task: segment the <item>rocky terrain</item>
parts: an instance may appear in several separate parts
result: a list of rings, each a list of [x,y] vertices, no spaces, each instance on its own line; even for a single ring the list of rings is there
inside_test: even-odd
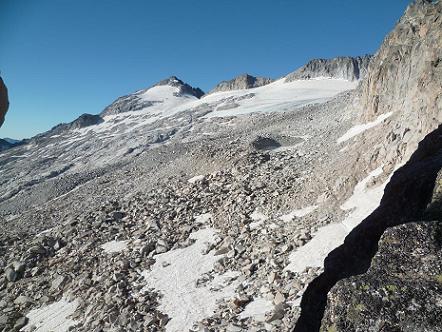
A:
[[[440,215],[440,135],[442,82],[440,41],[442,2],[420,1],[410,6],[373,58],[316,60],[290,75],[261,86],[237,86],[205,95],[175,77],[116,100],[98,115],[84,115],[70,124],[63,124],[0,153],[0,330],[7,331],[323,331],[440,331],[440,226],[437,221]]]

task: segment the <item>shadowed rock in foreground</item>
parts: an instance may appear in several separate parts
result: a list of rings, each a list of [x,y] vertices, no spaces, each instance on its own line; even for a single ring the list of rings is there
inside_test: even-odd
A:
[[[0,127],[3,125],[5,117],[5,115],[8,110],[9,106],[8,93],[7,88],[3,81],[1,77],[0,78]]]

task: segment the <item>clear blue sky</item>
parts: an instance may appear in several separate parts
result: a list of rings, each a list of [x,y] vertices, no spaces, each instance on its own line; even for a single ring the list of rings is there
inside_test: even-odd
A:
[[[58,123],[71,121],[83,113],[98,113],[117,97],[148,86],[164,78],[175,75],[190,84],[208,91],[218,82],[246,72],[275,78],[287,74],[312,58],[326,58],[341,55],[360,55],[374,52],[402,14],[410,0],[221,0],[154,0],[38,0],[0,0],[0,70],[10,92],[10,109],[0,133],[0,137],[25,138],[49,129]]]

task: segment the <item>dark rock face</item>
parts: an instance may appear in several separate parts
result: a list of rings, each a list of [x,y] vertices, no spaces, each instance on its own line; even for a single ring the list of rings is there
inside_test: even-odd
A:
[[[263,86],[273,82],[272,78],[260,77],[255,77],[247,74],[243,74],[231,80],[227,81],[222,81],[212,90],[208,93],[211,93],[223,91],[227,91],[247,89]]]
[[[305,65],[287,76],[285,81],[290,82],[296,80],[307,79],[319,77],[328,77],[344,79],[352,81],[358,80],[363,78],[367,72],[368,66],[372,56],[367,55],[360,57],[338,57],[331,59],[315,59],[310,61]]]
[[[321,331],[440,331],[441,327],[442,307],[442,222],[438,221],[411,223],[395,227],[386,231],[379,243],[379,250],[373,260],[370,269],[363,275],[349,278],[338,283],[329,293],[327,309],[323,319]]]
[[[1,77],[0,78],[0,128],[4,122],[6,112],[8,111],[9,105],[8,93],[7,88],[3,81]]]
[[[77,129],[87,127],[89,126],[98,124],[103,122],[103,120],[99,115],[83,114],[81,116],[69,124],[69,129]]]
[[[167,85],[180,88],[179,89],[179,94],[181,95],[185,95],[185,94],[189,95],[194,96],[197,98],[201,98],[204,94],[204,92],[199,88],[195,88],[191,86],[179,79],[175,76],[171,76],[171,77],[161,81],[154,85],[155,86],[160,86]]]
[[[419,221],[405,224],[387,229],[379,241],[379,248],[371,263],[370,267],[366,273],[340,281],[332,288],[328,295],[328,302],[322,324],[322,331],[382,331],[441,331],[440,317],[442,317],[442,230],[442,171],[439,171],[434,182],[434,187],[431,198]],[[440,161],[440,150],[436,155]],[[433,159],[434,164],[441,166]]]

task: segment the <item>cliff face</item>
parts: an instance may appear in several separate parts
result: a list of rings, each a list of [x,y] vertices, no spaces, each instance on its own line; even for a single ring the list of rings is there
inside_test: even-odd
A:
[[[440,225],[420,223],[440,219],[440,201],[432,199],[432,210],[424,209],[431,198],[431,191],[436,185],[437,193],[442,192],[435,177],[442,166],[441,158],[442,82],[442,2],[420,0],[410,5],[394,29],[388,36],[370,62],[367,73],[347,107],[355,115],[354,125],[379,123],[378,127],[365,132],[347,148],[349,168],[354,175],[363,173],[363,169],[381,167],[386,175],[395,172],[384,192],[381,205],[348,235],[343,245],[332,251],[324,261],[325,271],[310,284],[303,297],[301,317],[298,322],[296,331],[318,331],[324,308],[325,314],[321,327],[323,331],[440,331],[440,323],[434,318],[441,313],[436,303],[431,301],[426,308],[418,298],[427,299],[439,298],[441,294],[437,280],[440,270],[433,239]],[[346,185],[336,187],[336,192],[342,192]],[[378,242],[381,237],[380,248],[378,252]],[[418,251],[423,256],[415,256]]]
[[[247,89],[263,86],[273,82],[273,80],[269,78],[263,77],[256,77],[246,74],[245,74],[234,78],[234,79],[227,81],[222,81],[212,90],[209,92],[211,93],[223,91],[227,91]]]
[[[440,303],[442,296],[442,253],[440,249],[441,243],[442,223],[438,221],[412,223],[395,227],[387,230],[379,243],[379,249],[368,272],[363,275],[350,278],[338,283],[328,295],[328,304],[321,331],[440,331],[440,318],[442,314],[442,309]]]
[[[307,79],[319,77],[328,77],[344,79],[352,81],[361,79],[365,76],[371,57],[367,55],[362,57],[338,57],[331,59],[316,59],[312,60],[302,67],[285,77],[287,82],[303,79]]]
[[[442,37],[442,2],[420,0],[409,7],[394,29],[386,38],[380,49],[370,63],[368,73],[359,90],[360,102],[362,108],[361,121],[371,121],[381,114],[391,112],[401,114],[403,125],[391,135],[400,138],[406,136],[398,145],[398,150],[403,150],[405,154],[411,154],[416,148],[418,142],[422,139],[424,134],[433,131],[442,120],[442,49],[441,45]],[[413,135],[407,134],[411,127],[415,129]]]
[[[8,111],[9,106],[8,93],[7,88],[3,81],[1,77],[0,78],[0,128],[4,122],[6,112]]]

